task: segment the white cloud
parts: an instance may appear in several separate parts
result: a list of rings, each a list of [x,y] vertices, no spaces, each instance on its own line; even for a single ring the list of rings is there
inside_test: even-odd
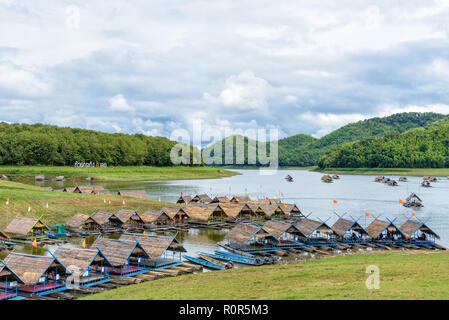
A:
[[[4,64],[0,66],[0,90],[4,90],[8,94],[14,93],[20,95],[24,97],[40,97],[45,96],[51,93],[51,86],[36,76],[33,72],[17,67],[10,65]]]
[[[126,99],[123,94],[118,94],[109,99],[109,107],[111,110],[118,111],[134,111],[134,108],[129,105]]]
[[[208,93],[204,93],[203,97],[208,101],[216,102],[220,103],[224,106],[239,109],[263,109],[268,105],[266,100],[270,92],[271,88],[267,81],[262,78],[256,77],[253,72],[248,70],[242,72],[238,75],[231,76],[226,80],[224,88],[218,96],[217,99]]]

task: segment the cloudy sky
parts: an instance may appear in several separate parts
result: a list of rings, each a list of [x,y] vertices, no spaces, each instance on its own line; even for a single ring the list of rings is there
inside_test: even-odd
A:
[[[27,123],[42,123],[93,129],[108,132],[138,133],[169,136],[174,129],[191,130],[193,120],[203,120],[203,128],[279,128],[282,137],[304,132],[318,137],[349,122],[406,111],[431,111],[449,113],[449,0],[421,0],[335,1],[297,0],[293,1],[237,0],[216,1],[196,0],[72,1],[60,0],[0,0],[0,121]]]

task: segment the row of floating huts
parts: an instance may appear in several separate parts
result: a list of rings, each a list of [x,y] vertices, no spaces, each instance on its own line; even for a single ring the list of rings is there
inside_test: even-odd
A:
[[[365,229],[357,220],[340,218],[331,226],[324,221],[319,221],[306,218],[295,221],[278,221],[274,220],[268,221],[263,224],[254,223],[240,223],[228,232],[225,238],[225,245],[231,249],[249,253],[268,252],[284,249],[301,249],[309,246],[316,247],[333,247],[341,245],[406,246],[410,247],[423,246],[436,246],[436,240],[440,237],[423,222],[419,221],[408,220],[399,227],[395,225],[395,220],[383,221],[375,218]]]
[[[89,249],[63,246],[58,248],[48,256],[42,256],[11,252],[0,264],[0,300],[22,299],[27,297],[47,295],[71,289],[75,287],[91,287],[111,281],[112,277],[128,277],[182,265],[182,253],[187,250],[176,240],[175,236],[161,236],[137,234],[122,234],[119,239],[97,238]]]

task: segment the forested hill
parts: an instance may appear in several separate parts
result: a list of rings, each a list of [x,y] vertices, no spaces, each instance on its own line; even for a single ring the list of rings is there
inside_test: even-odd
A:
[[[328,152],[320,159],[319,166],[321,168],[402,168],[449,168],[449,117],[424,127],[412,129],[403,133],[390,135],[380,138],[372,138],[362,141],[345,144]]]
[[[171,165],[170,158],[170,151],[175,142],[163,137],[151,137],[143,135],[111,134],[89,130],[68,128],[39,124],[32,125],[0,123],[0,165],[73,165],[76,161],[81,162],[95,161],[107,163],[109,165],[142,165],[165,166]]]
[[[349,124],[342,127],[326,135],[319,139],[303,139],[301,143],[297,144],[297,136],[293,136],[279,141],[279,164],[282,166],[309,166],[317,164],[322,155],[331,149],[346,143],[360,140],[364,140],[373,137],[379,137],[396,133],[401,133],[414,128],[426,126],[445,117],[444,115],[433,113],[400,113],[385,117],[381,117],[373,118]]]

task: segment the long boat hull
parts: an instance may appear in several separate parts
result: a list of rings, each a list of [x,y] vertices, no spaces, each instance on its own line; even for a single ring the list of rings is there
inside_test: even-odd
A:
[[[220,265],[212,263],[208,261],[201,259],[185,255],[183,257],[193,263],[198,264],[210,269],[215,270],[225,270],[226,268]]]

